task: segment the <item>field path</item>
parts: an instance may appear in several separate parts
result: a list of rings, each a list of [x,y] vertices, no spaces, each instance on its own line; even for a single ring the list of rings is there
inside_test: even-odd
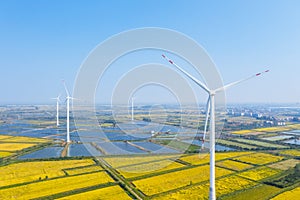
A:
[[[122,185],[123,185],[126,190],[133,196],[134,196],[134,199],[142,200],[143,198],[142,199],[143,194],[139,194],[135,191],[133,190],[134,186],[129,184],[124,178],[115,171],[113,169],[105,160],[99,157],[97,158],[96,158],[104,169],[111,175],[114,180],[118,182]]]

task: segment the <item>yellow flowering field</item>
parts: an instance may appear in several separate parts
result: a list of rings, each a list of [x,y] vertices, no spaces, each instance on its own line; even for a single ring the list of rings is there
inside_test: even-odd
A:
[[[257,181],[262,179],[267,178],[281,172],[281,170],[269,168],[270,167],[261,166],[263,167],[254,168],[256,169],[252,169],[241,173],[238,175],[246,178],[250,178],[249,179]]]
[[[112,127],[114,125],[111,123],[101,123],[101,127]]]
[[[162,160],[173,158],[176,158],[176,156],[172,155],[157,155],[153,156],[127,156],[109,157],[103,158],[105,161],[109,163],[112,167],[117,168],[126,166],[131,165],[145,163]]]
[[[42,143],[50,141],[48,139],[38,138],[29,137],[17,136],[12,136],[5,138],[0,141],[6,142],[10,142],[14,143],[15,142],[30,143]]]
[[[39,178],[45,179],[45,177],[52,178],[62,176],[66,174],[61,170],[65,168],[70,168],[91,165],[96,163],[91,159],[84,159],[82,160],[73,160],[51,161],[45,161],[27,162],[17,163],[4,166],[0,167],[0,187],[15,184],[39,180]]]
[[[209,186],[206,184],[202,184],[204,185],[199,185],[191,187],[185,188],[187,189],[182,189],[178,191],[157,196],[156,197],[150,199],[157,200],[204,200],[209,199]]]
[[[236,131],[230,132],[233,134],[245,134],[253,132],[252,130],[238,130],[240,131]]]
[[[81,175],[77,176],[65,177],[57,179],[47,180],[42,181],[25,185],[9,188],[0,190],[0,199],[4,200],[7,199],[31,199],[46,196],[82,188],[110,182],[114,182],[107,174],[106,172],[96,172],[96,173]]]
[[[106,200],[111,200],[115,199],[124,200],[128,200],[133,199],[128,196],[128,194],[119,186],[112,186],[104,188],[103,188],[90,191],[73,195],[61,198],[58,199],[61,200],[76,200],[80,199],[89,200],[99,200],[97,199]]]
[[[144,179],[138,180],[133,182],[134,185],[145,194],[148,195],[152,195],[167,191],[181,187],[186,186],[192,183],[196,183],[209,180],[209,165],[204,165],[206,166],[203,166],[187,169],[166,174],[156,176]],[[232,171],[221,168],[216,167],[216,177],[227,175],[232,173]]]
[[[222,200],[242,200],[249,199],[250,196],[252,200],[253,199],[257,200],[260,199],[268,199],[275,194],[281,190],[282,189],[273,186],[262,184],[260,184],[256,186],[251,188],[234,193],[231,194],[222,198]]]
[[[300,187],[298,187],[292,190],[288,191],[287,191],[278,195],[271,200],[294,200],[299,199],[300,195]]]
[[[12,153],[10,152],[1,152],[0,150],[0,158],[6,157],[12,155]]]
[[[288,150],[284,150],[279,152],[282,154],[294,156],[299,156],[300,158],[300,151],[295,149],[292,149]]]
[[[197,154],[185,156],[181,157],[180,160],[190,163],[194,165],[209,163],[209,153],[205,154]],[[230,158],[238,156],[247,155],[253,153],[251,152],[230,152],[220,153],[218,152],[214,155],[216,155],[216,160],[222,160],[228,158]]]
[[[87,173],[99,171],[103,170],[104,169],[100,166],[96,165],[91,165],[93,166],[79,167],[81,168],[65,169],[65,171],[66,171],[68,175],[73,175]]]
[[[148,163],[136,165],[124,167],[117,169],[121,175],[122,175],[126,178],[131,178],[148,174],[161,172],[164,171],[177,168],[183,167],[186,166],[180,163],[168,160],[163,160],[161,161],[160,161]]]
[[[14,136],[6,135],[0,135],[0,140],[6,139]]]
[[[234,175],[216,180],[216,196],[219,197],[226,194],[234,192],[234,191],[243,190],[247,188],[255,185],[256,183],[247,179],[237,176]],[[194,200],[199,199],[208,199],[209,195],[209,183],[206,183],[206,184],[189,187],[185,189],[180,190],[173,193],[165,194],[167,195],[158,196],[153,199],[179,199],[177,200],[186,199]]]
[[[285,158],[281,156],[277,156],[265,153],[254,153],[252,154],[243,156],[235,158],[232,158],[235,160],[244,162],[252,164],[256,164],[261,165],[265,164],[279,161]]]
[[[217,143],[226,145],[233,146],[245,149],[252,150],[256,149],[259,147],[251,145],[237,142],[230,141],[230,140],[219,139],[218,138]]]
[[[292,124],[287,126],[290,128],[291,129],[300,129],[300,124]]]
[[[239,171],[253,167],[252,165],[247,164],[243,163],[230,160],[223,160],[225,161],[217,162],[216,165],[218,166],[228,168],[234,170]]]
[[[34,120],[27,120],[28,125],[29,124],[42,125],[53,125],[54,123],[54,121],[48,121]]]
[[[220,179],[216,181],[216,194],[217,196],[221,196],[225,194],[231,193],[238,190],[242,190],[251,186],[254,186],[256,183],[247,179],[242,178],[234,175],[235,176],[231,176]],[[207,187],[209,187],[209,183],[208,182]]]
[[[276,132],[287,131],[293,129],[293,127],[291,126],[278,126],[276,127],[269,127],[263,128],[253,129],[253,131],[266,132]]]
[[[285,160],[280,162],[274,163],[270,165],[267,166],[269,167],[282,170],[287,170],[296,166],[296,164],[300,163],[300,160],[292,159],[288,159],[290,160]]]
[[[37,145],[38,144],[32,143],[0,143],[0,151],[8,151],[13,152],[21,150],[27,148]]]

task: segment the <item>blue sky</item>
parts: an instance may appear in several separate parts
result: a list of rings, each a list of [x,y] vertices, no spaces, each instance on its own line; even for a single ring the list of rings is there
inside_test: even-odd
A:
[[[167,1],[139,1],[135,0],[121,1],[60,1],[56,0],[16,1],[0,1],[0,68],[1,72],[0,87],[0,103],[47,103],[51,102],[50,98],[63,91],[60,80],[65,79],[70,89],[72,88],[78,71],[81,64],[95,46],[109,37],[120,32],[135,28],[150,27],[159,27],[173,29],[191,37],[204,47],[217,66],[225,83],[231,82],[268,68],[272,71],[264,77],[249,81],[228,91],[227,96],[228,102],[248,103],[255,102],[271,103],[275,102],[292,103],[300,102],[299,80],[300,70],[300,1],[295,1],[198,1]],[[152,95],[144,92],[139,101],[146,101]],[[165,64],[162,59],[161,63]]]

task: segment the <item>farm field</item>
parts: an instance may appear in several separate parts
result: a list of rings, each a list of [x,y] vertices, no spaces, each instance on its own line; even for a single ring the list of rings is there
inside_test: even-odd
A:
[[[20,136],[1,135],[0,136],[0,152],[5,152],[3,151],[10,152],[14,152],[18,151],[31,147],[36,146],[40,144],[49,142],[50,140],[39,138],[24,137]],[[6,154],[8,155],[5,155],[5,153],[0,153],[0,157],[5,157],[10,155]],[[6,156],[2,156],[3,155],[4,155]]]
[[[257,149],[259,147],[255,146],[246,144],[235,142],[228,140],[218,139],[217,142],[218,143],[229,146],[232,146],[244,149],[253,150]]]
[[[75,176],[65,177],[56,179],[39,181],[39,182],[23,185],[0,190],[0,199],[18,199],[20,198],[25,199],[29,199],[41,197],[69,191],[106,183],[110,182],[114,182],[107,174],[106,172],[98,172],[90,174]]]
[[[149,163],[145,163],[141,164],[118,168],[117,169],[120,173],[122,175],[126,178],[131,178],[144,175],[161,172],[173,169],[184,167],[185,165],[182,164],[174,161],[167,160],[163,160],[161,161],[157,161]]]
[[[88,173],[95,172],[103,170],[104,169],[100,166],[96,165],[91,165],[93,166],[87,166],[75,168],[69,169],[64,169],[65,172],[69,175],[75,175],[79,174]]]
[[[267,141],[279,141],[291,138],[294,136],[282,135],[275,135],[277,136],[266,137],[260,138]]]
[[[251,169],[247,171],[241,173],[238,175],[255,181],[256,181],[264,179],[279,173],[281,172],[281,170],[269,168],[270,167],[261,166],[263,167],[254,168],[256,169]]]
[[[286,160],[272,164],[267,167],[269,167],[282,170],[287,170],[296,166],[296,164],[300,163],[300,160],[292,159],[288,159],[290,160]]]
[[[107,187],[90,191],[77,194],[68,196],[66,197],[59,198],[59,200],[76,200],[80,199],[91,200],[95,200],[99,199],[104,200],[110,200],[115,199],[124,200],[128,200],[133,199],[128,196],[128,194],[119,186],[109,186],[111,187]]]
[[[0,143],[1,142],[6,142],[13,143],[17,142],[18,144],[18,142],[23,143],[42,143],[49,142],[49,140],[47,139],[39,138],[35,138],[19,136],[9,136],[5,138],[2,138],[2,140],[0,136]]]
[[[73,199],[93,199],[100,197],[103,199],[132,199],[125,190],[118,185],[111,176],[106,173],[106,169],[96,164],[94,160],[90,159],[79,159],[75,160],[43,161],[30,161],[15,163],[0,167],[0,199],[11,199],[21,197],[27,199],[44,197],[50,198]],[[118,167],[114,169],[118,172],[128,181],[133,183],[133,187],[140,191],[144,194],[146,199],[208,199],[209,183],[209,154],[188,154],[182,155],[178,162],[174,161],[179,155],[166,155],[103,157],[104,160]],[[218,199],[237,199],[245,197],[251,193],[255,194],[255,199],[262,199],[276,195],[281,189],[259,183],[262,180],[269,178],[282,172],[287,166],[291,167],[293,162],[299,161],[291,158],[286,160],[284,156],[276,156],[268,153],[247,151],[249,152],[228,152],[216,153],[216,186]],[[257,166],[259,165],[269,165],[267,166]]]
[[[223,195],[250,187],[256,184],[255,182],[240,177],[233,175],[235,176],[230,176],[216,180],[216,195],[219,197]],[[158,200],[161,199],[208,199],[209,193],[209,183],[205,183],[205,184],[194,186],[179,190],[175,192],[155,197],[153,198]]]
[[[223,200],[244,200],[249,198],[250,196],[251,198],[252,199],[267,199],[271,197],[275,194],[281,190],[281,189],[276,187],[263,184],[261,184],[254,187],[244,190],[239,191],[233,194],[223,197],[220,198]]]
[[[251,130],[238,130],[240,131],[236,131],[230,132],[233,134],[246,134],[254,132]]]
[[[112,167],[116,168],[123,167],[131,165],[141,164],[142,163],[146,163],[163,160],[167,159],[174,158],[178,157],[178,155],[162,155],[148,156],[149,155],[141,157],[142,156],[130,156],[112,157],[108,157],[104,158],[105,161],[109,163]]]
[[[35,143],[0,143],[0,151],[7,151],[12,152],[19,151],[26,148],[32,147],[36,145]]]
[[[252,145],[255,145],[268,148],[278,148],[278,149],[282,148],[286,148],[286,146],[282,145],[275,144],[264,142],[259,141],[255,140],[242,139],[240,138],[238,139],[232,139],[235,141],[244,143]]]
[[[295,199],[295,200],[299,198],[300,194],[300,187],[298,187],[294,189],[289,191],[284,192],[274,197],[272,200],[283,200],[281,199],[291,200]]]
[[[183,156],[179,159],[181,160],[189,163],[195,165],[209,163],[209,155],[208,153],[206,154],[196,154],[185,156]],[[225,153],[221,152],[223,153],[216,153],[216,160],[222,160],[227,158],[231,158],[244,155],[252,154],[252,152],[229,152]]]
[[[254,166],[247,164],[243,163],[230,160],[223,160],[225,161],[217,162],[216,165],[218,166],[226,168],[237,171],[239,171],[251,168],[252,167]]]
[[[189,149],[194,150],[199,149],[199,146],[191,144],[190,144],[183,142],[175,140],[164,140],[160,141],[156,141],[156,143],[168,146],[169,147],[176,149],[182,152],[186,151],[187,150],[191,150]]]
[[[281,154],[293,156],[297,156],[300,157],[300,150],[292,149],[288,150],[284,150],[279,152]]]
[[[281,156],[277,156],[265,153],[254,153],[249,155],[237,157],[238,158],[232,158],[235,160],[251,164],[261,165],[265,164],[279,161],[285,158]]]
[[[1,152],[0,150],[0,158],[7,157],[13,154],[14,153],[8,152]]]
[[[16,184],[24,183],[28,182],[37,181],[41,176],[41,179],[45,179],[45,177],[52,178],[66,176],[62,169],[69,168],[91,165],[95,164],[92,159],[84,159],[82,160],[76,160],[54,161],[45,161],[25,162],[12,164],[5,166],[0,167],[0,187]]]
[[[283,126],[281,127],[269,127],[263,128],[253,129],[253,131],[264,132],[278,132],[287,131],[293,129],[292,127],[288,126]]]
[[[256,129],[242,130],[230,132],[233,134],[237,134],[244,135],[244,134],[246,135],[258,132],[258,133],[261,132],[280,132],[293,130],[298,129],[300,129],[300,125],[298,124],[291,124],[293,125],[281,126],[272,127],[258,128]]]
[[[0,135],[0,141],[2,141],[4,139],[10,138],[14,136],[6,135]]]
[[[148,178],[139,180],[133,182],[134,185],[145,194],[150,196],[156,194],[174,189],[185,186],[187,186],[192,183],[198,183],[203,181],[207,181],[209,178],[209,165],[204,165],[206,166],[202,166],[184,170],[179,171]],[[216,177],[227,175],[232,173],[232,171],[216,167]]]

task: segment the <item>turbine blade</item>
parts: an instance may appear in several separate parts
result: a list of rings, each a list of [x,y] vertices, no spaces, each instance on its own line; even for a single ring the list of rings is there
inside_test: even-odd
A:
[[[205,123],[203,135],[202,144],[202,151],[204,148],[205,138],[207,130],[208,120],[209,116],[210,112],[209,114],[210,106],[210,96],[207,101],[206,108],[206,114]]]
[[[199,86],[207,92],[210,93],[210,91],[207,87],[207,86],[197,79],[188,73],[180,67],[166,56],[163,54],[162,53],[162,57],[168,61],[169,63],[173,65],[179,70],[183,73],[189,78],[193,81]]]
[[[62,80],[62,82],[64,86],[66,93],[68,97],[70,96],[69,93],[68,88],[67,90],[66,84],[64,80]]]
[[[265,73],[269,72],[269,70],[265,70],[265,71],[258,73],[254,75],[252,75],[246,78],[230,83],[226,85],[215,90],[215,92],[218,92],[222,90],[225,90],[231,87],[240,83],[248,80],[261,75]]]

